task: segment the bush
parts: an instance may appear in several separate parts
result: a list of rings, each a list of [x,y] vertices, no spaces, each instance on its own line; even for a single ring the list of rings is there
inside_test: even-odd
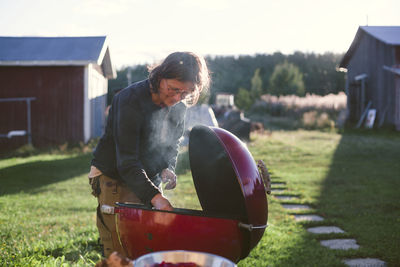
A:
[[[252,106],[253,102],[253,100],[249,91],[243,88],[240,88],[235,98],[235,105],[240,109],[247,110]]]
[[[27,144],[20,147],[6,155],[6,157],[27,157],[35,155],[40,153],[40,151],[30,144]]]
[[[70,154],[91,153],[97,144],[100,138],[95,138],[90,140],[86,144],[82,142],[76,143],[69,143],[67,142],[63,144],[56,146],[52,146],[48,147],[38,148],[28,144],[22,146],[14,150],[5,152],[0,154],[0,158],[21,157],[27,157],[44,153],[57,155],[61,154],[65,155],[66,154]]]
[[[323,112],[319,114],[318,112],[314,110],[314,111],[305,112],[303,115],[302,120],[302,124],[304,128],[309,129],[327,129],[327,128],[331,129],[335,127],[335,123],[334,122],[329,116],[327,112]]]
[[[317,116],[317,112],[315,111],[311,111],[309,112],[305,112],[303,115],[303,117],[302,122],[304,127],[309,128],[313,128],[316,124]]]

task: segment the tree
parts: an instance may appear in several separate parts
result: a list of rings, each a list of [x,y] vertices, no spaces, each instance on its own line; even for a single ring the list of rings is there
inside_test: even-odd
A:
[[[276,66],[286,61],[296,66],[302,75],[302,79],[307,93],[322,95],[333,93],[337,93],[344,90],[345,81],[343,72],[337,72],[336,68],[345,54],[323,53],[325,54],[305,53],[298,51],[289,55],[285,55],[279,52],[271,54],[257,54],[253,56],[248,55],[234,56],[210,56],[206,57],[207,64],[211,72],[212,80],[212,85],[209,91],[209,95],[210,103],[214,103],[215,95],[222,92],[226,93],[237,94],[239,88],[248,88],[253,96],[253,88],[260,88],[255,85],[260,84],[258,80],[258,75],[262,80],[261,86],[263,90],[268,89],[262,93],[270,92],[270,81]],[[114,91],[119,89],[124,88],[128,85],[127,73],[129,67],[124,67],[117,71],[117,78],[113,80],[109,80],[109,100],[111,100]],[[148,74],[146,65],[130,66],[131,80],[133,82],[147,78]],[[280,91],[275,93],[280,95]]]
[[[257,68],[255,71],[253,76],[251,80],[251,90],[250,92],[251,96],[253,99],[254,100],[258,99],[262,94],[263,93],[262,84],[263,84],[262,81],[260,74],[260,68]]]
[[[238,92],[235,97],[235,105],[240,109],[248,110],[251,106],[253,104],[253,100],[251,96],[249,91],[243,88],[239,88]]]
[[[269,93],[276,95],[289,95],[294,94],[302,97],[305,93],[305,88],[303,80],[303,75],[300,71],[298,67],[291,63],[284,61],[283,63],[276,65],[270,79],[269,84]]]
[[[250,91],[242,87],[238,89],[238,92],[235,97],[235,104],[238,108],[242,109],[247,110],[251,107],[256,100],[259,99],[263,92],[262,83],[263,85],[262,79],[260,73],[260,68],[257,68],[254,73],[253,77],[251,79],[251,87]]]
[[[117,70],[117,78],[108,81],[108,104],[111,104],[113,96],[114,96],[116,91],[120,90],[128,86],[129,85],[128,78],[130,74],[130,77],[131,83],[139,81],[147,78],[148,74],[147,67],[146,65],[135,65],[137,66],[129,67],[125,67],[119,70]]]

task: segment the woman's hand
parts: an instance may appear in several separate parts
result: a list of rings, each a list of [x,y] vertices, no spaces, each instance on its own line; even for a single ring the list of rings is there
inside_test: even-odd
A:
[[[151,203],[155,209],[171,211],[173,211],[173,208],[169,201],[163,196],[161,195],[163,194],[158,193],[152,198]]]
[[[176,186],[177,181],[177,177],[175,173],[169,169],[167,168],[168,169],[164,169],[161,173],[161,178],[163,183],[167,183],[165,187],[165,190],[170,190],[175,188]]]
[[[96,264],[95,267],[132,267],[134,266],[132,261],[115,251],[106,259],[104,259]]]

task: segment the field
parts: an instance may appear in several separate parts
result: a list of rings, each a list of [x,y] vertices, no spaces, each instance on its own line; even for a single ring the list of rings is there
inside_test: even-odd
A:
[[[255,103],[249,111],[247,115],[257,121],[263,122],[270,127],[275,124],[275,129],[295,129],[299,128],[315,130],[316,129],[325,129],[343,128],[346,115],[346,106],[347,98],[345,93],[341,92],[337,94],[331,94],[323,96],[308,94],[304,97],[300,97],[295,95],[278,96],[268,95],[263,95],[260,100]]]
[[[400,266],[399,246],[400,242],[400,163],[400,137],[398,133],[331,131],[326,132],[298,130],[289,131],[275,130],[252,136],[248,146],[255,159],[263,159],[272,171],[272,180],[286,182],[287,188],[286,194],[297,194],[300,198],[293,202],[312,206],[312,212],[325,218],[324,222],[296,223],[291,213],[284,210],[276,198],[269,196],[269,225],[262,240],[246,259],[239,262],[238,266],[343,266],[342,259],[360,257],[378,258],[387,262],[388,266]],[[98,236],[95,221],[96,200],[91,194],[86,176],[89,169],[90,154],[64,151],[65,153],[46,153],[25,157],[13,157],[0,160],[0,266],[92,266],[101,258],[97,241]],[[178,187],[168,195],[175,207],[199,208],[190,174],[181,168]],[[321,246],[318,241],[335,237],[355,238],[360,246],[360,250],[338,251],[330,250]],[[316,236],[306,231],[306,227],[316,225],[335,225],[347,232],[343,234]]]

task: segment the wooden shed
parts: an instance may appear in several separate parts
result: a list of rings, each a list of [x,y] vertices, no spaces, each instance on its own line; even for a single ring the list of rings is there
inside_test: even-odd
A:
[[[400,26],[360,26],[350,47],[339,64],[341,69],[347,70],[346,91],[348,98],[349,120],[354,124],[360,126],[366,118],[367,112],[374,109],[375,113],[374,127],[380,127],[385,125],[400,130]]]
[[[112,64],[106,36],[95,36],[93,37],[0,37],[0,151],[15,148],[31,141],[35,147],[41,147],[67,143],[87,142],[90,138],[101,136],[105,123],[105,114],[108,79],[117,77]]]

